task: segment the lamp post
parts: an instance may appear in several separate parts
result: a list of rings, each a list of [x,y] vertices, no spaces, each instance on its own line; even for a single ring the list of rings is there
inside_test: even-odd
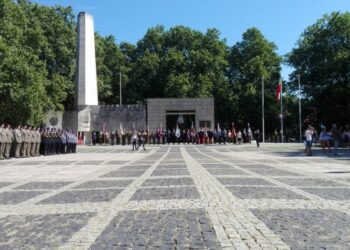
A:
[[[262,76],[262,135],[263,143],[265,143],[265,121],[264,106],[265,105],[264,102],[264,79]]]
[[[299,96],[298,100],[299,104],[299,139],[301,143],[302,140],[302,128],[301,113],[301,93],[300,78],[300,74],[298,74],[298,80],[299,94],[298,92]]]

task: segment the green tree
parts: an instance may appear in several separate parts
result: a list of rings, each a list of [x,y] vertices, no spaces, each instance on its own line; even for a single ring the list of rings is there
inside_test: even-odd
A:
[[[96,33],[96,60],[98,80],[98,88],[99,100],[100,104],[114,104],[119,103],[119,73],[125,76],[128,68],[126,54],[125,56],[117,44],[113,36],[102,37]],[[122,80],[125,81],[125,78]]]
[[[301,75],[301,81],[304,111],[304,123],[312,123],[317,126],[320,122],[330,126],[331,123],[350,124],[350,24],[350,12],[335,12],[329,15],[325,15],[314,24],[306,28],[297,43],[295,48],[287,55],[287,63],[296,69],[291,75],[290,87],[293,92],[298,88],[297,76]]]
[[[275,129],[280,127],[279,122],[279,106],[275,101],[275,93],[280,77],[280,69],[281,57],[276,53],[277,48],[275,44],[267,40],[257,28],[249,28],[243,35],[243,40],[235,44],[231,49],[229,59],[230,66],[228,70],[228,76],[230,80],[232,93],[234,97],[231,104],[233,108],[233,114],[232,119],[241,126],[245,126],[249,122],[253,128],[261,128],[261,101],[262,77],[264,78],[265,106],[265,121],[266,133],[272,133]]]
[[[38,5],[25,0],[18,1],[2,0],[0,4],[0,106],[1,116],[3,120],[14,124],[23,123],[40,124],[46,111],[51,110],[62,110],[69,94],[69,90],[73,89],[75,53],[75,27],[71,8],[49,7]]]
[[[214,97],[217,104],[216,107],[219,111],[227,98],[223,95],[227,95],[228,82],[225,76],[225,71],[228,65],[227,60],[227,47],[225,42],[219,38],[219,32],[215,29],[210,29],[204,34],[186,27],[180,26],[173,27],[169,30],[165,30],[161,25],[148,30],[144,37],[138,42],[136,48],[130,48],[126,50],[127,56],[132,64],[132,68],[127,86],[129,93],[133,97],[128,100],[139,100],[143,101],[147,98],[160,97]]]

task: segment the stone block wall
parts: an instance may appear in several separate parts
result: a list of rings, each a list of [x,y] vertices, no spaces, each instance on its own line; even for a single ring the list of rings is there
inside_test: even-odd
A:
[[[195,124],[196,128],[199,128],[199,121],[210,121],[210,126],[212,130],[214,127],[214,98],[153,98],[151,99],[147,99],[147,123],[151,131],[155,131],[162,124],[165,129],[166,123],[166,112],[168,111],[195,110]]]

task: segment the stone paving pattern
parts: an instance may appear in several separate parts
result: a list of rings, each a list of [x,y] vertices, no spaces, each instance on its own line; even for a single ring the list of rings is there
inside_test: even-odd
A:
[[[264,144],[258,149],[253,145],[217,145],[209,146],[181,145],[149,146],[146,151],[133,151],[127,146],[79,147],[77,154],[67,156],[61,155],[28,159],[13,159],[0,162],[0,249],[291,249],[350,249],[350,152],[341,152],[340,157],[329,157],[316,152],[315,157],[303,157],[301,144]]]

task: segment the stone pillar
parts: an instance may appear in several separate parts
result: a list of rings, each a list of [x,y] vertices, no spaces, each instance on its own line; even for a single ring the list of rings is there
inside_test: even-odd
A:
[[[83,106],[90,105],[98,105],[97,78],[96,68],[95,47],[95,41],[94,30],[93,17],[85,12],[81,12],[78,16],[78,33],[77,60],[78,58],[77,67],[77,80],[76,99],[76,103],[78,110]]]

